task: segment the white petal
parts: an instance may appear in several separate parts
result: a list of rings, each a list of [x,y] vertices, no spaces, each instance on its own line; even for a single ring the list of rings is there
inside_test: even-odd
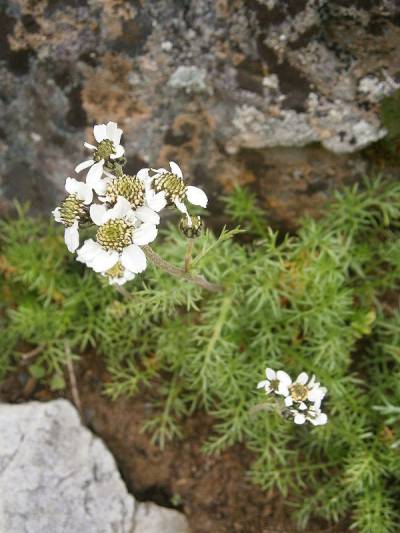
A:
[[[264,388],[268,385],[268,381],[266,380],[262,380],[264,381],[260,381],[257,385],[257,389]]]
[[[118,196],[117,201],[113,208],[107,210],[106,219],[107,220],[122,218],[125,216],[132,214],[131,206],[128,200],[122,196]]]
[[[311,390],[310,390],[308,394],[308,400],[312,402],[316,402],[317,401],[321,402],[324,397],[324,391],[320,388],[315,388]]]
[[[56,207],[52,212],[53,215],[56,222],[62,223],[61,217],[60,214],[60,207]]]
[[[107,208],[102,204],[92,204],[90,208],[90,216],[93,222],[98,226],[99,226],[105,222]]]
[[[69,228],[65,228],[64,237],[65,242],[69,251],[71,252],[75,252],[75,251],[79,246],[79,238],[78,223],[76,220],[73,225]]]
[[[188,215],[188,212],[186,207],[184,203],[177,199],[174,202],[174,203],[180,212],[184,213],[184,214]]]
[[[150,183],[152,180],[152,179],[149,174],[150,169],[148,168],[142,168],[137,172],[136,176],[141,182],[145,184],[145,185]]]
[[[95,125],[93,129],[95,140],[99,143],[104,140],[107,136],[107,128],[105,124],[98,124],[100,125]]]
[[[286,372],[279,370],[277,373],[277,379],[283,384],[287,386],[289,386],[292,382],[291,378],[290,377]]]
[[[311,422],[315,425],[323,425],[327,423],[328,419],[327,415],[325,413],[321,413]]]
[[[85,183],[80,182],[79,184],[79,188],[77,192],[78,198],[82,200],[84,204],[88,205],[92,202],[93,198],[93,192],[92,188]]]
[[[97,253],[101,246],[92,239],[87,239],[84,243],[82,247],[77,251],[77,260],[90,266],[91,266],[93,259]]]
[[[299,413],[295,415],[294,419],[294,423],[297,424],[304,424],[305,420],[305,415]]]
[[[85,142],[84,145],[84,147],[93,151],[96,150],[96,146],[93,145],[89,143]]]
[[[109,121],[106,126],[106,135],[108,139],[115,143],[116,131],[117,133],[117,123],[110,121]],[[118,143],[116,143],[116,144],[120,144]]]
[[[115,159],[119,158],[123,156],[125,151],[122,145],[118,145],[116,148],[116,153],[110,155],[110,159]]]
[[[95,188],[98,182],[101,178],[103,173],[103,170],[104,160],[100,160],[100,161],[91,166],[91,167],[88,172],[86,182],[90,187]]]
[[[103,195],[106,193],[108,182],[109,184],[110,179],[106,178],[103,178],[94,183],[93,188],[97,195]]]
[[[304,385],[306,384],[308,380],[308,376],[307,373],[303,372],[301,373],[300,373],[296,380],[296,382],[301,384]]]
[[[114,251],[106,251],[102,249],[102,250],[98,252],[94,258],[92,263],[92,267],[95,272],[105,272],[114,266],[117,262],[119,258],[118,252]]]
[[[276,373],[273,369],[269,368],[266,368],[266,377],[270,380],[275,380],[276,378]]]
[[[300,410],[306,410],[307,408],[306,404],[304,402],[300,402],[299,407]]]
[[[94,160],[87,160],[79,164],[75,167],[75,172],[78,173],[87,168],[95,164]]]
[[[137,208],[135,212],[135,214],[140,221],[145,222],[151,223],[156,225],[160,223],[160,218],[158,214],[154,211],[148,207],[144,206],[140,206],[142,207]]]
[[[123,250],[121,257],[121,261],[122,265],[130,271],[136,273],[143,272],[146,268],[147,264],[146,257],[143,251],[136,245],[132,244]]]
[[[155,211],[158,212],[165,208],[167,204],[167,201],[165,195],[165,191],[161,191],[158,193],[154,193],[154,191],[150,191],[146,196],[146,201],[149,207]]]
[[[180,168],[175,162],[171,161],[172,162],[169,162],[171,170],[172,173],[179,177],[183,179],[183,174]]]
[[[187,187],[186,196],[188,200],[188,201],[194,205],[198,205],[204,208],[207,206],[208,199],[206,193],[205,195],[204,191],[196,187],[190,186]]]
[[[278,388],[278,394],[285,396],[287,396],[289,395],[289,391],[286,385],[281,382],[280,381]]]
[[[289,407],[293,405],[293,401],[291,397],[289,396],[288,395],[285,399],[285,404],[288,408]]]
[[[145,245],[155,240],[158,231],[156,225],[149,223],[143,223],[140,227],[132,232],[133,239],[133,243],[139,245]]]
[[[70,194],[76,194],[79,188],[79,183],[76,179],[68,177],[66,179],[65,186],[65,190]]]

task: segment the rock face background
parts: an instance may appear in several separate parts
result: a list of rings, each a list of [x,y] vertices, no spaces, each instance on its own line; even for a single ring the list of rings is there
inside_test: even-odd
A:
[[[140,166],[164,166],[169,159],[177,159],[193,183],[201,184],[216,197],[236,183],[251,183],[265,206],[269,207],[271,220],[291,228],[303,212],[317,213],[333,189],[364,174],[367,165],[358,151],[386,135],[377,113],[379,100],[399,88],[397,75],[400,69],[400,5],[396,0],[4,0],[0,2],[0,94],[0,185],[3,204],[14,197],[32,202],[33,206],[47,212],[62,195],[63,182],[83,156],[82,143],[94,122],[113,120],[120,122],[125,132],[124,141],[132,173]]]

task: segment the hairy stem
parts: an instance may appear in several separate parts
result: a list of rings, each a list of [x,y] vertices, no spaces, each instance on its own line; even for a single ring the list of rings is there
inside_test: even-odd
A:
[[[172,264],[166,261],[152,250],[148,245],[142,246],[142,248],[148,260],[156,266],[160,268],[168,273],[173,276],[183,279],[200,287],[206,290],[213,292],[219,292],[223,291],[223,286],[212,283],[206,280],[203,276],[190,274],[183,269]]]
[[[187,274],[190,270],[192,258],[193,244],[193,239],[188,239],[187,244],[186,252],[184,262],[184,269]]]

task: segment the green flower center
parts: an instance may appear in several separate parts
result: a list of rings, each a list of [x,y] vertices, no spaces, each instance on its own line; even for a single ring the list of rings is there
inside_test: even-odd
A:
[[[107,160],[110,156],[111,155],[116,153],[115,149],[114,144],[111,140],[107,139],[105,139],[99,143],[93,155],[93,159],[97,162],[103,159]]]
[[[194,216],[190,217],[191,221],[191,225],[189,225],[188,218],[185,216],[180,219],[179,226],[180,231],[188,238],[194,238],[199,237],[202,231],[203,227],[203,223],[202,219],[198,216]]]
[[[156,192],[165,191],[166,201],[167,199],[168,204],[172,205],[177,198],[180,202],[185,199],[187,188],[182,178],[179,177],[172,173],[168,172],[169,173],[164,173],[154,180],[154,188]]]
[[[131,206],[136,208],[144,204],[144,194],[145,190],[143,185],[139,179],[135,176],[124,175],[123,177],[113,179],[107,186],[106,195],[109,203],[116,204],[119,195],[125,198],[130,202]]]
[[[97,242],[106,250],[112,250],[120,252],[132,243],[132,225],[121,219],[111,220],[100,226],[97,232],[96,237]]]
[[[124,268],[120,261],[118,261],[112,268],[105,272],[105,275],[110,278],[121,278],[124,274]]]
[[[295,383],[289,388],[291,397],[294,401],[298,401],[298,402],[306,400],[308,395],[308,391],[307,387],[299,383]]]
[[[63,224],[67,227],[71,227],[76,220],[81,221],[85,221],[87,214],[86,209],[83,201],[78,199],[75,194],[67,196],[68,197],[60,204],[60,217]]]

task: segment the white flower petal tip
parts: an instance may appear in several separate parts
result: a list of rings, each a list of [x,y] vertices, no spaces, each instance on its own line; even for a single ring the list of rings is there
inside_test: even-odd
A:
[[[92,160],[87,160],[79,164],[75,167],[75,171],[76,173],[80,173],[83,170],[94,165],[96,161]]]
[[[194,205],[198,205],[206,209],[208,201],[207,195],[204,192],[204,191],[196,187],[192,186],[188,186],[187,189],[186,195],[189,202]]]
[[[76,221],[71,227],[65,228],[64,237],[65,242],[68,250],[72,253],[76,251],[79,246],[79,239],[78,222]]]
[[[60,208],[58,207],[52,211],[52,215],[53,215],[55,221],[59,223],[62,223],[62,221],[60,213]]]
[[[257,385],[257,389],[265,388],[268,384],[268,381],[266,380],[262,380],[264,381],[260,381]]]
[[[98,226],[99,226],[105,222],[105,216],[107,211],[106,207],[102,204],[92,204],[90,208],[90,217],[93,222]]]
[[[292,381],[290,377],[286,372],[280,370],[278,371],[277,372],[277,379],[283,384],[287,386],[291,385],[292,383]]]
[[[308,380],[308,377],[307,373],[303,372],[297,377],[296,382],[301,384],[304,385],[306,384]]]
[[[99,143],[104,140],[107,136],[107,128],[105,124],[98,124],[94,126],[93,131],[94,136],[96,141]]]
[[[146,257],[143,251],[136,244],[132,244],[124,249],[121,255],[121,262],[124,267],[130,271],[136,273],[142,272],[146,269],[147,263]]]
[[[306,419],[305,415],[301,414],[296,414],[294,417],[294,423],[300,425],[304,424],[306,420]]]
[[[135,212],[136,215],[139,220],[143,222],[151,223],[157,225],[160,223],[160,217],[154,210],[149,207],[145,206],[140,206],[142,207],[137,208]]]
[[[269,368],[266,368],[266,376],[269,380],[273,380],[276,379],[276,373],[273,369]]]
[[[172,161],[170,163],[169,161],[170,168],[172,173],[179,177],[183,179],[183,174],[181,169],[178,164]]]
[[[158,231],[156,225],[149,223],[143,223],[139,228],[133,231],[133,242],[134,244],[142,246],[154,241],[157,236]]]

